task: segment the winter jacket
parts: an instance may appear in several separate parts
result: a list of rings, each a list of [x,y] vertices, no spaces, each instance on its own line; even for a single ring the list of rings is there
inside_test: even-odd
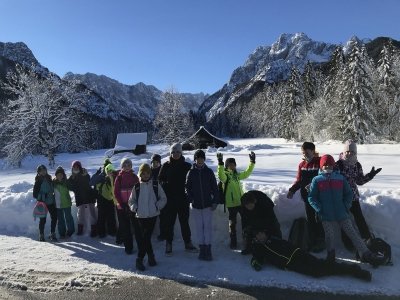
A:
[[[308,199],[309,203],[320,216],[322,221],[341,221],[350,218],[349,210],[352,203],[353,193],[348,182],[343,175],[335,171],[329,174],[321,173],[313,179],[310,187],[310,191]]]
[[[158,199],[155,193],[153,186],[153,180],[149,180],[148,182],[140,182],[140,184],[137,184],[133,190],[129,199],[129,205],[132,211],[136,212],[137,218],[149,218],[157,216],[160,214],[160,210],[165,206],[167,202],[167,198],[165,193],[163,189],[160,184],[157,184],[158,188]],[[139,196],[137,199],[137,189],[139,189]]]
[[[94,173],[90,179],[90,183],[89,181],[90,186],[94,186],[93,187],[100,183],[104,183],[106,179],[106,174],[104,168],[100,168],[96,171],[95,175]]]
[[[256,199],[255,206],[253,210],[249,210],[242,204],[242,225],[246,232],[252,236],[254,236],[259,232],[264,232],[268,236],[273,236],[281,238],[282,234],[280,229],[280,225],[274,212],[274,204],[272,200],[263,192],[253,190],[255,191],[249,191],[246,193],[252,194]]]
[[[83,173],[78,173],[80,174],[74,174],[69,177],[67,181],[67,185],[68,189],[74,192],[75,196],[76,207],[77,206],[82,206],[80,205],[94,203],[96,202],[95,191],[89,186],[90,176],[87,174],[83,175]]]
[[[306,188],[311,182],[314,177],[318,175],[320,166],[319,167],[320,161],[320,156],[314,156],[310,163],[303,159],[300,163],[298,167],[297,173],[296,180],[292,186],[292,187],[288,190],[294,194],[296,191],[300,189],[301,195],[303,201],[307,201],[308,195]]]
[[[106,200],[114,203],[115,196],[114,195],[114,185],[112,181],[109,177],[106,177],[104,181],[96,184],[95,188],[99,196],[100,197]]]
[[[55,199],[56,207],[61,209],[66,208],[70,208],[72,205],[71,197],[67,186],[67,182],[65,178],[61,181],[56,180],[58,179],[54,179],[53,182],[55,197]]]
[[[228,169],[225,169],[223,165],[218,165],[217,171],[219,180],[225,184],[228,180],[228,184],[225,187],[226,191],[225,195],[226,195],[225,203],[228,208],[232,207],[236,207],[241,205],[241,197],[243,194],[242,184],[241,186],[240,180],[244,180],[250,176],[255,166],[255,163],[250,163],[248,167],[245,171],[241,172],[234,172]]]
[[[198,167],[195,163],[192,167],[188,173],[186,183],[186,192],[188,200],[192,203],[192,207],[198,209],[203,209],[219,203],[219,196],[217,184],[215,176],[213,171],[204,164],[202,167]]]
[[[353,201],[359,201],[360,197],[360,196],[357,185],[362,185],[368,182],[372,179],[369,175],[369,173],[365,175],[364,176],[363,170],[361,165],[358,161],[354,164],[350,164],[345,162],[345,160],[340,159],[336,162],[335,169],[339,170],[342,175],[346,178],[353,192]]]
[[[41,201],[47,204],[47,205],[54,204],[55,201],[54,196],[54,190],[52,180],[50,175],[46,174],[43,178],[43,176],[36,175],[35,182],[33,190],[33,196],[37,201]]]
[[[139,184],[139,179],[137,175],[131,170],[128,172],[121,170],[115,179],[114,184],[114,194],[118,204],[117,205],[117,209],[122,209],[123,207],[124,206],[128,204],[128,201],[134,187],[138,182]]]
[[[169,203],[180,204],[186,204],[188,203],[186,198],[185,187],[186,178],[187,174],[191,168],[191,164],[185,161],[185,157],[181,156],[180,159],[176,160],[170,157],[170,160],[164,163],[161,168],[158,179],[162,186],[166,194]]]

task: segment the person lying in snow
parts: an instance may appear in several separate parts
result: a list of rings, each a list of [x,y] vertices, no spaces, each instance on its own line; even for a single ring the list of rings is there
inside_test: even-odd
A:
[[[255,234],[252,240],[251,250],[252,256],[251,261],[251,265],[256,271],[260,271],[264,263],[269,263],[279,268],[294,271],[303,274],[315,277],[320,277],[334,275],[347,275],[367,281],[371,281],[372,277],[370,272],[362,269],[357,264],[338,263],[316,258],[316,257],[296,247],[288,241],[282,239],[280,234],[279,223],[276,224],[277,220],[271,216],[275,216],[273,209],[273,205],[262,206],[254,195],[256,191],[251,191],[243,195],[241,199],[243,210],[243,216],[251,216],[251,224],[247,223],[247,228],[252,230]],[[269,219],[265,217],[270,215]]]

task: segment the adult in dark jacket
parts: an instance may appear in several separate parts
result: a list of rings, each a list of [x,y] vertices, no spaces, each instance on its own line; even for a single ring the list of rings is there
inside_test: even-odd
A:
[[[51,176],[47,172],[47,168],[43,165],[37,166],[37,174],[35,180],[33,191],[33,197],[39,202],[44,202],[46,205],[50,215],[51,221],[51,233],[49,239],[53,241],[57,241],[55,230],[57,223],[57,209],[55,204],[54,191],[53,184]],[[39,241],[45,241],[44,234],[44,229],[46,221],[46,217],[40,218],[39,227]]]
[[[315,277],[319,277],[331,275],[348,275],[368,281],[371,281],[371,273],[362,269],[357,265],[352,265],[334,262],[329,263],[327,260],[319,259],[295,246],[286,240],[281,239],[280,225],[273,211],[274,204],[264,193],[257,191],[249,191],[242,196],[243,215],[247,230],[247,238],[252,236],[250,249],[252,254],[251,265],[255,270],[260,271],[264,263],[268,263],[282,269],[287,269],[307,275]]]
[[[192,215],[195,221],[200,250],[199,257],[200,260],[212,260],[211,246],[212,238],[212,226],[213,212],[216,208],[219,202],[219,196],[217,184],[214,172],[205,164],[205,154],[203,150],[197,150],[194,154],[194,163],[187,176],[186,185],[186,191],[188,200],[192,203]]]
[[[251,253],[252,240],[258,232],[262,232],[266,231],[270,234],[281,239],[282,235],[279,223],[273,209],[274,205],[273,201],[264,193],[260,191],[253,190],[245,193],[241,198],[242,208],[242,215],[243,235],[246,247],[242,252],[243,256]]]
[[[68,189],[74,193],[75,197],[75,202],[78,209],[77,213],[77,217],[78,229],[77,235],[83,235],[84,224],[86,223],[86,220],[88,217],[91,225],[91,230],[90,237],[97,237],[97,223],[95,203],[96,203],[95,191],[90,187],[90,177],[86,169],[82,167],[81,162],[77,161],[72,161],[72,172],[71,176],[67,179],[67,185]]]
[[[311,251],[316,252],[320,252],[324,250],[325,246],[325,240],[324,231],[321,223],[316,216],[315,211],[308,202],[308,193],[307,189],[311,183],[313,178],[318,175],[319,169],[320,158],[318,154],[315,150],[315,145],[310,142],[304,142],[301,148],[303,156],[303,158],[299,165],[295,182],[289,189],[287,196],[288,199],[292,199],[296,191],[300,189],[301,197],[304,202],[306,212],[308,229],[311,242]]]
[[[170,151],[170,159],[162,165],[158,178],[167,196],[167,204],[164,209],[166,220],[166,255],[168,256],[172,255],[172,244],[174,232],[174,227],[177,215],[180,223],[182,237],[185,243],[185,250],[192,252],[197,252],[191,241],[191,231],[189,225],[189,202],[186,197],[185,188],[186,177],[191,167],[190,163],[185,162],[185,159],[182,155],[182,146],[179,142],[171,146]]]

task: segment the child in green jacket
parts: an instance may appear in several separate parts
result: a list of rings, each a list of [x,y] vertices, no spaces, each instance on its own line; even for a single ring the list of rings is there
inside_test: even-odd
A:
[[[217,153],[218,163],[218,178],[224,184],[225,204],[228,209],[229,215],[230,249],[236,249],[237,245],[236,224],[237,214],[241,214],[241,198],[243,194],[243,190],[240,181],[249,177],[254,169],[256,156],[254,152],[249,153],[250,163],[247,169],[241,173],[236,170],[236,162],[234,158],[227,158],[224,165],[222,153]],[[242,255],[250,254],[248,244],[242,251]],[[244,227],[243,220],[242,222],[242,230]]]
[[[61,166],[57,167],[53,181],[54,190],[56,207],[57,207],[58,227],[58,231],[61,239],[69,237],[75,232],[74,221],[71,212],[72,203],[71,199],[67,185],[67,178],[64,170]]]

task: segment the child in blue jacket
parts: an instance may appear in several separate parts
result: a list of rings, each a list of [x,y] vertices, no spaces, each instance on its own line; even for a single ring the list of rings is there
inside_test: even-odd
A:
[[[334,247],[335,231],[335,226],[339,225],[346,233],[352,241],[360,255],[363,261],[368,262],[373,265],[380,265],[383,258],[376,254],[371,252],[366,246],[364,242],[354,228],[351,221],[349,210],[352,204],[353,194],[352,190],[347,180],[339,173],[333,170],[335,165],[335,161],[331,155],[323,155],[320,160],[320,168],[319,175],[313,178],[310,189],[308,200],[311,206],[315,209],[316,213],[321,219],[325,234],[325,238],[327,250],[327,260],[331,262],[335,262],[335,251]]]

